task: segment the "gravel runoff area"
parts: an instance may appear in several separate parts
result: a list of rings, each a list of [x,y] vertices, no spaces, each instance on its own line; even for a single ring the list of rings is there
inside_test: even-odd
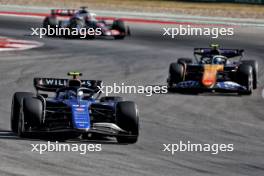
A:
[[[75,8],[82,6],[87,6],[92,9],[99,10],[129,11],[138,12],[146,12],[183,14],[203,16],[217,16],[221,17],[242,18],[252,18],[263,19],[264,15],[264,5],[241,4],[227,3],[200,3],[179,1],[159,0],[73,0],[61,0],[57,1],[51,0],[1,0],[0,3],[2,5],[18,5],[31,6],[52,7]]]

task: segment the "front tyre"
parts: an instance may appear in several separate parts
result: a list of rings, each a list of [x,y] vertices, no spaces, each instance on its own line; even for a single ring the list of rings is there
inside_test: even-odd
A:
[[[11,130],[12,132],[17,133],[18,131],[18,126],[20,111],[21,105],[24,98],[29,97],[33,97],[33,93],[29,92],[16,92],[13,96],[12,100],[11,111],[11,115],[10,122]]]
[[[179,58],[177,61],[178,64],[192,64],[193,62],[193,60],[189,58]]]
[[[48,25],[50,28],[54,28],[54,29],[59,26],[59,23],[56,17],[50,16],[49,16],[45,18],[43,22],[43,28],[48,29]]]
[[[43,106],[42,101],[37,98],[33,97],[28,97],[23,100],[23,112],[25,117],[24,117],[27,123],[28,127],[32,127],[35,128],[40,126],[42,121],[43,111]]]
[[[183,81],[184,79],[184,65],[180,63],[172,63],[170,64],[169,73],[169,77],[167,83],[168,81],[168,89],[173,89],[173,84],[178,84],[178,83]]]
[[[257,89],[258,77],[258,62],[255,60],[242,60],[242,64],[246,64],[251,66],[252,67],[253,77],[253,89]]]
[[[22,107],[21,105],[20,109],[18,125],[18,136],[23,138],[24,137],[30,137],[29,132],[25,132],[30,128],[38,128],[40,125],[42,120],[43,110],[43,105],[41,101],[39,99],[31,97],[27,97],[23,99]]]
[[[126,35],[126,28],[124,22],[122,20],[118,19],[119,20],[115,20],[112,25],[112,29],[115,30],[116,30],[120,32],[120,35],[114,36],[115,39],[118,40],[124,39]]]
[[[252,94],[253,86],[253,71],[252,66],[244,64],[241,64],[238,69],[238,81],[240,84],[241,85],[245,87],[247,89],[239,94],[249,95]]]
[[[122,102],[118,102],[116,106],[116,122],[119,127],[124,130],[128,132],[130,136],[117,136],[116,138],[118,143],[127,143],[131,144],[132,143],[136,143],[138,139],[139,129],[139,120],[138,111],[135,103],[130,101],[124,101]]]

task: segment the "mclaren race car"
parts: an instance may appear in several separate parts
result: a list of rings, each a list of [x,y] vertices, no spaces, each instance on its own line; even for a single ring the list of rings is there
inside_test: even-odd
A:
[[[194,59],[184,58],[180,58],[174,63],[170,64],[169,72],[169,76],[167,80],[168,86],[168,90],[185,92],[186,91],[196,93],[207,91],[212,92],[226,92],[244,94],[251,94],[253,89],[257,89],[258,75],[258,65],[257,61],[253,60],[242,60],[244,50],[240,49],[225,49],[221,48],[217,45],[212,45],[208,48],[194,48]]]
[[[38,134],[52,132],[47,134],[59,133],[62,134],[74,134],[86,136],[92,134],[103,136],[108,136],[115,137],[119,143],[134,143],[137,141],[139,132],[139,118],[137,106],[133,101],[125,101],[120,97],[103,97],[99,99],[100,94],[99,87],[103,82],[99,80],[80,80],[81,73],[71,72],[67,75],[74,77],[71,79],[44,78],[34,78],[34,86],[36,90],[36,94],[29,92],[16,92],[13,96],[11,111],[11,130],[20,137],[28,137],[32,134]],[[54,95],[56,96],[49,96],[48,93]]]
[[[72,9],[55,9],[51,10],[51,14],[44,19],[43,23],[43,27],[48,30],[49,29],[54,29],[54,31],[60,31],[57,29],[63,28],[65,32],[66,31],[71,31],[74,29],[79,29],[80,31],[76,33],[82,34],[81,33],[81,29],[86,29],[87,38],[95,38],[95,36],[107,36],[114,37],[114,39],[123,39],[128,35],[130,35],[130,31],[129,27],[126,27],[123,20],[119,19],[115,19],[112,23],[108,23],[104,20],[97,20],[96,18],[96,14],[92,13],[89,12],[86,7],[82,7],[78,10]],[[67,33],[63,35],[66,37],[73,37],[72,34],[73,33],[67,34]]]

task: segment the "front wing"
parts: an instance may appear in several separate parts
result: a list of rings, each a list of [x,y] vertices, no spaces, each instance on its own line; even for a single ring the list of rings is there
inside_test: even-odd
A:
[[[190,81],[184,81],[174,85],[170,88],[172,88],[176,90],[189,90],[206,91],[226,92],[233,93],[238,93],[243,92],[247,90],[246,87],[234,82],[230,81],[217,82],[214,86],[209,88],[208,87],[204,87],[199,81],[188,80]]]
[[[126,131],[120,128],[120,127],[113,123],[106,123],[102,122],[104,123],[93,123],[90,128],[84,129],[80,129],[69,127],[59,127],[49,128],[33,129],[29,129],[25,132],[32,133],[62,133],[66,132],[79,133],[85,134],[83,133],[96,133],[108,136],[124,136],[131,137],[135,135],[132,135]]]

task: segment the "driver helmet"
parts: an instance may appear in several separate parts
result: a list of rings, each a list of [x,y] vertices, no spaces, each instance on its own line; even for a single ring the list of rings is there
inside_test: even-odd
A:
[[[77,99],[80,100],[84,98],[84,92],[81,90],[77,92]]]
[[[79,14],[84,14],[85,15],[89,13],[87,10],[83,9],[81,9],[80,11],[79,9]]]
[[[214,56],[212,62],[212,64],[219,64],[217,65],[225,64],[225,57],[223,56]]]
[[[78,13],[81,14],[85,14],[83,15],[88,14],[89,14],[88,9],[87,11],[88,7],[82,6],[84,7],[80,7],[80,9]]]

